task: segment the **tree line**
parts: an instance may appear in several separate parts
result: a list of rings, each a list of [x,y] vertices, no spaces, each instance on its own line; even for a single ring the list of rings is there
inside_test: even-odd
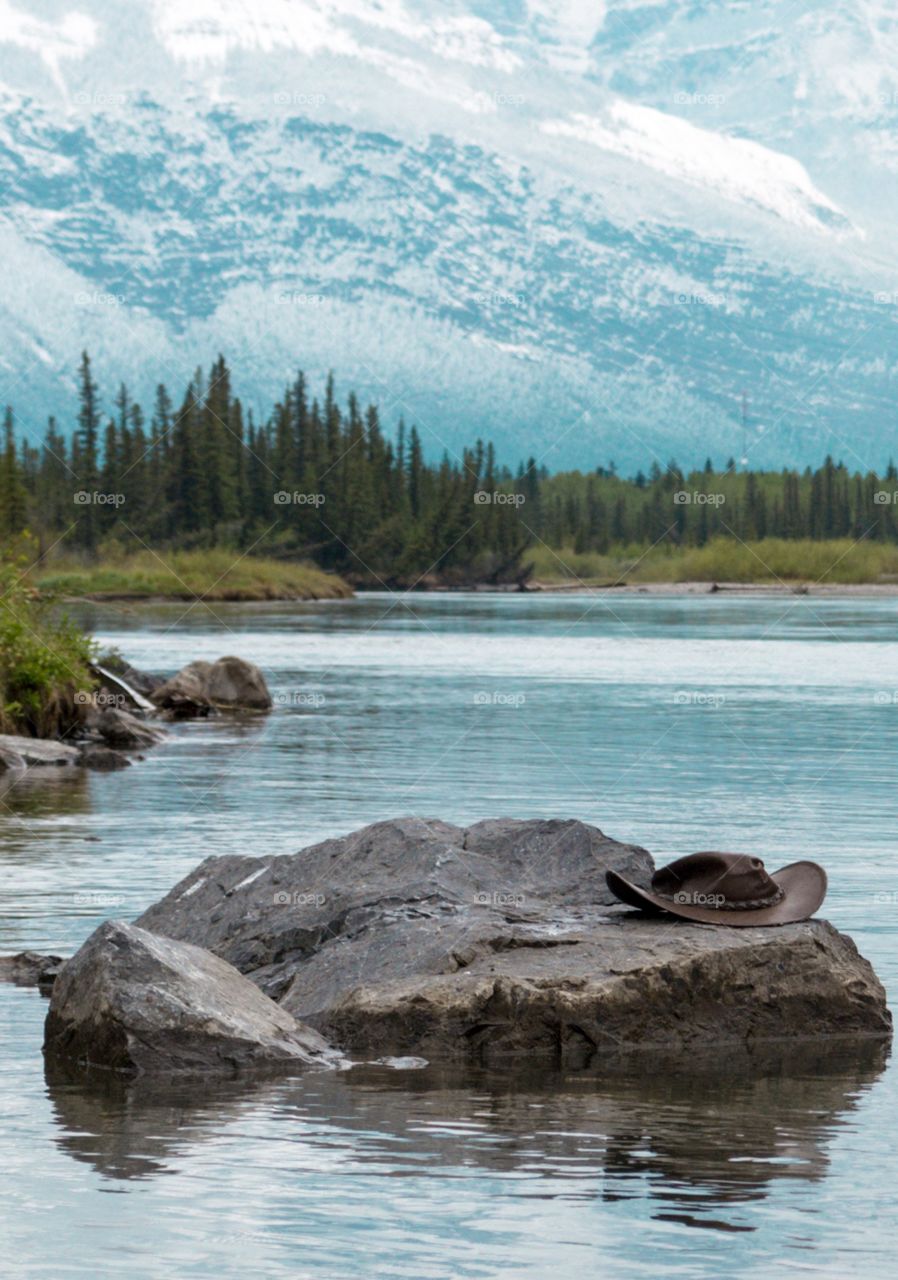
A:
[[[311,560],[320,566],[368,583],[409,583],[426,574],[449,581],[503,581],[526,575],[526,551],[536,541],[581,552],[661,544],[700,546],[718,536],[754,541],[768,537],[898,540],[898,473],[891,462],[884,474],[852,472],[829,457],[817,470],[739,471],[734,460],[685,474],[674,461],[626,479],[613,466],[551,475],[531,457],[512,471],[497,461],[492,445],[478,440],[458,456],[428,460],[419,429],[400,420],[392,436],[383,429],[376,404],[363,406],[354,392],[339,404],[332,375],[317,395],[299,371],[264,421],[256,422],[234,392],[228,363],[220,356],[207,372],[198,369],[177,404],[162,383],[147,411],[121,385],[105,409],[86,352],[80,363],[77,419],[65,426],[50,418],[42,444],[23,438],[11,406],[5,410],[0,464],[0,534],[9,538],[28,528],[44,552],[57,545],[89,559],[120,550],[229,546],[237,551]]]

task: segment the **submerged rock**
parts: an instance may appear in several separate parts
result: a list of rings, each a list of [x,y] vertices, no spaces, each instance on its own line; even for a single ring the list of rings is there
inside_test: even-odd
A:
[[[113,771],[128,767],[131,762],[123,752],[100,745],[90,743],[83,745],[78,758],[78,764],[82,767],[100,771]]]
[[[0,980],[23,986],[36,986],[47,990],[53,983],[63,962],[63,957],[32,952],[23,952],[14,955],[0,956]]]
[[[112,707],[103,710],[95,718],[92,727],[109,747],[121,750],[140,750],[156,745],[166,737],[165,732],[160,728],[147,724],[128,712]]]
[[[77,762],[78,750],[73,746],[53,740],[14,735],[0,735],[0,769],[39,766],[61,766],[72,765]]]
[[[189,664],[152,692],[151,697],[155,705],[176,717],[206,715],[212,710],[269,711],[272,706],[272,700],[263,675],[257,666],[234,656],[226,656],[213,663],[198,661]]]
[[[335,1064],[339,1058],[318,1033],[302,1025],[224,961],[202,949],[153,934],[123,922],[108,921],[99,927],[61,970],[55,982],[45,1028],[44,1051],[49,1059],[70,1061],[82,1068],[98,1068],[133,1075],[225,1074],[276,1067]]]

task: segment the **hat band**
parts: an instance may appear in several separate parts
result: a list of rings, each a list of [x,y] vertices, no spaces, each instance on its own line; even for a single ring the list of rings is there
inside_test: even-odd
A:
[[[676,905],[689,905],[706,907],[723,911],[736,911],[760,909],[777,905],[785,899],[785,890],[780,886],[776,886],[775,893],[767,897],[736,901],[729,900],[722,894],[682,891],[674,895],[664,894],[656,890],[654,891],[658,896]]]

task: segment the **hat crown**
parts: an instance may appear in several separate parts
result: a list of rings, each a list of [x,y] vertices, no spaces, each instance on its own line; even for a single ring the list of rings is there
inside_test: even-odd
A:
[[[657,871],[651,880],[654,892],[677,903],[726,910],[751,909],[776,904],[783,896],[782,890],[766,871],[762,860],[752,855],[714,852],[699,852],[678,859]]]

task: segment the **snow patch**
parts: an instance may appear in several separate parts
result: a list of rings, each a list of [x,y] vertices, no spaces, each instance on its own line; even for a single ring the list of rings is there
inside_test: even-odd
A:
[[[813,184],[804,166],[796,159],[750,140],[717,133],[660,111],[616,99],[602,117],[576,113],[567,118],[543,122],[542,131],[551,136],[568,137],[617,154],[691,185],[699,186],[734,201],[766,210],[796,226],[833,234],[858,233],[842,210]]]

